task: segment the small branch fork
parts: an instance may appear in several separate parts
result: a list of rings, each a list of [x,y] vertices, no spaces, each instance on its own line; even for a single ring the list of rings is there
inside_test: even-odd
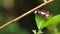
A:
[[[33,12],[35,12],[33,11],[44,6],[48,4],[54,0],[49,0],[49,1],[42,3],[44,4],[39,5],[36,7],[32,9],[18,17],[8,22],[1,26],[0,25],[0,29],[1,29],[7,26],[12,23],[17,21],[27,15]]]

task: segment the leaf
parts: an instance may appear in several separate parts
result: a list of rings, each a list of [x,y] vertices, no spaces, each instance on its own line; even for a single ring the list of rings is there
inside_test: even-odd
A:
[[[45,21],[43,18],[36,14],[35,17],[36,22],[38,29],[41,29],[42,26]]]
[[[36,34],[36,30],[32,30],[33,33]]]
[[[44,27],[48,27],[52,25],[56,25],[59,24],[60,20],[60,15],[57,15],[55,16],[50,19],[46,21],[42,27],[43,30]]]

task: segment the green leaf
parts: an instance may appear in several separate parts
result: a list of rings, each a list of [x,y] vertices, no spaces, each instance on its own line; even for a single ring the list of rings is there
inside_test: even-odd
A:
[[[36,22],[38,29],[41,29],[42,26],[45,21],[43,18],[36,14],[35,17]]]
[[[42,27],[42,28],[52,26],[50,25],[55,25],[59,24],[60,20],[60,15],[57,15],[55,16],[50,19],[46,21]]]

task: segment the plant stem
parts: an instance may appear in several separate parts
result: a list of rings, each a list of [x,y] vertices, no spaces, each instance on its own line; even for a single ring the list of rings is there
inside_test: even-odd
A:
[[[0,25],[0,29],[1,29],[7,26],[12,23],[17,21],[27,15],[33,12],[35,12],[33,11],[44,6],[48,4],[54,0],[49,0],[51,1],[48,1],[40,5],[39,5],[36,7],[32,9],[18,17],[8,22],[1,26]]]

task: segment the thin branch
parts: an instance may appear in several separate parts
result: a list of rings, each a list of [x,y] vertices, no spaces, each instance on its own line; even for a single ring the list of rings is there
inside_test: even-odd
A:
[[[33,11],[44,6],[45,5],[46,5],[54,0],[49,0],[51,1],[48,1],[40,5],[39,5],[36,7],[32,9],[18,17],[8,22],[1,26],[0,27],[1,30],[3,28],[14,22],[17,21],[27,15],[33,12],[35,12]]]
[[[43,0],[44,2],[51,1],[53,0]]]
[[[47,0],[42,0],[45,2],[47,2]]]

